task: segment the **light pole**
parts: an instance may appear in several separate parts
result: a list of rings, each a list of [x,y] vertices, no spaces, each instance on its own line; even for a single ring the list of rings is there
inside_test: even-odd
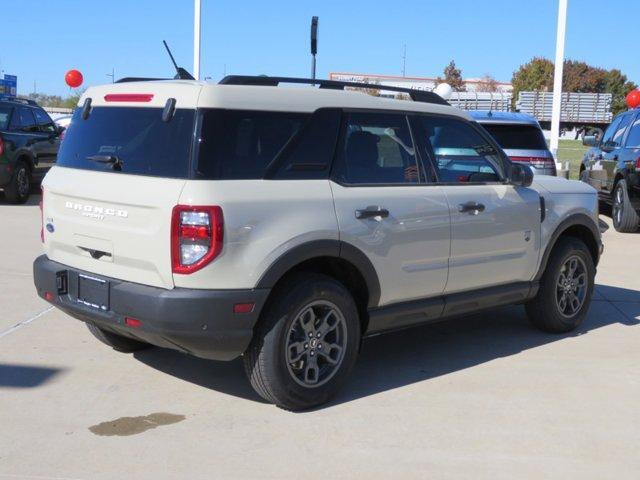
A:
[[[311,22],[311,34],[310,38],[312,61],[311,75],[314,80],[316,77],[316,58],[317,50],[318,28],[318,17],[313,15]]]
[[[194,28],[193,51],[193,75],[196,80],[200,80],[200,76],[201,40],[201,0],[194,0]]]
[[[550,149],[557,160],[557,155],[559,140],[561,114],[562,86],[564,59],[564,51],[566,26],[567,8],[568,0],[559,0],[557,30],[555,63],[554,70],[553,98],[552,105],[552,117],[551,128]]]

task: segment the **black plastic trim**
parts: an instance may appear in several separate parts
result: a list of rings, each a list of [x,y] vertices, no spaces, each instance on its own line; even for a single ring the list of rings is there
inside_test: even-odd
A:
[[[344,259],[353,265],[360,273],[364,279],[368,290],[368,307],[372,308],[378,305],[380,296],[380,285],[377,272],[369,259],[363,252],[353,245],[337,240],[318,240],[302,244],[290,250],[275,261],[262,276],[256,285],[256,289],[270,289],[290,270],[304,261],[322,257],[332,257]]]
[[[553,233],[544,252],[539,268],[534,278],[534,281],[539,281],[544,273],[550,255],[559,237],[569,228],[577,225],[587,227],[592,233],[597,246],[597,255],[594,260],[594,264],[597,265],[598,263],[602,245],[601,234],[599,228],[588,215],[579,213],[570,216],[560,223]]]

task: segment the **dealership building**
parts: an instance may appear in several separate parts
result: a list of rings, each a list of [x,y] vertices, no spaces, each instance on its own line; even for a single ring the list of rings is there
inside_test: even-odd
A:
[[[372,83],[382,86],[390,86],[432,91],[438,84],[437,78],[427,77],[413,77],[373,74],[342,72],[333,72],[329,74],[329,79],[333,80],[363,83]],[[464,83],[468,92],[473,92],[477,91],[478,87],[484,83],[483,79],[479,78],[469,78],[464,80]],[[496,82],[496,87],[498,92],[507,93],[511,93],[513,89],[511,83],[503,82]]]

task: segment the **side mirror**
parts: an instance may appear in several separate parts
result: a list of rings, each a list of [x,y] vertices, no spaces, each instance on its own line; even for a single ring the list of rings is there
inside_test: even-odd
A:
[[[66,127],[56,125],[56,130],[57,136],[61,136],[66,129]]]
[[[533,172],[530,167],[522,164],[516,163],[512,163],[511,167],[510,176],[510,181],[512,185],[518,186],[527,187],[531,185],[533,181]]]
[[[592,147],[596,146],[597,142],[596,136],[592,135],[588,135],[590,136],[584,136],[582,142],[584,146],[587,146]]]

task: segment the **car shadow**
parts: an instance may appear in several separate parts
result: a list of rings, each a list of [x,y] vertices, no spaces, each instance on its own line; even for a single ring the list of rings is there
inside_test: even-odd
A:
[[[494,309],[484,313],[398,331],[365,339],[357,363],[344,388],[332,402],[319,408],[325,408],[445,375],[565,339],[587,334],[591,331],[617,323],[632,326],[640,324],[640,291],[631,290],[603,285],[596,285],[599,295],[595,295],[588,317],[578,329],[568,334],[547,334],[530,327],[523,306],[516,306]],[[253,391],[245,377],[241,360],[237,359],[231,362],[219,362],[200,359],[170,350],[150,349],[135,354],[135,358],[152,367],[186,381],[227,394],[251,400],[263,402]],[[610,303],[607,299],[624,301],[627,307],[624,313]]]
[[[40,386],[46,383],[63,370],[58,368],[43,367],[24,365],[0,363],[0,388],[32,388]]]
[[[23,204],[14,205],[8,202],[5,197],[4,192],[0,191],[0,205],[19,206],[38,206],[41,199],[40,193],[31,193],[27,201]]]

